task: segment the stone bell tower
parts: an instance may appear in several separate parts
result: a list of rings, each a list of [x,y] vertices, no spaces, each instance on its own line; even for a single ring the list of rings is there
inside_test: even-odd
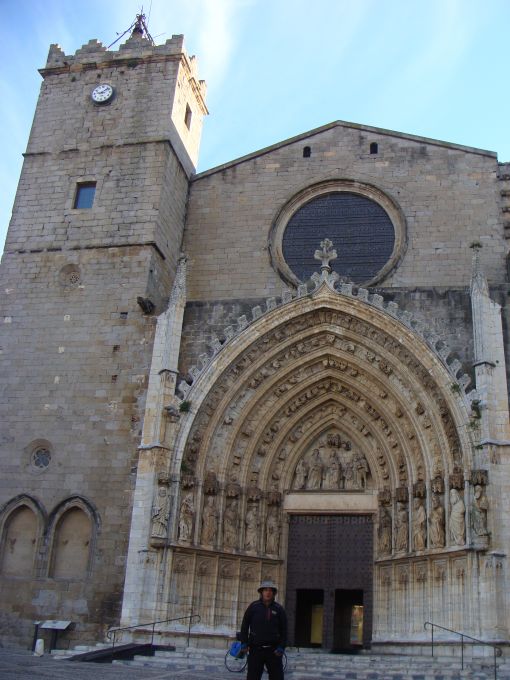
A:
[[[182,36],[176,34],[163,45],[155,46],[138,18],[131,36],[118,50],[109,51],[94,39],[70,56],[53,44],[41,73],[43,81],[19,183],[1,269],[3,334],[0,361],[5,389],[0,393],[0,461],[4,483],[0,490],[0,530],[11,550],[4,548],[0,556],[0,588],[5,595],[0,635],[14,629],[17,640],[31,636],[33,619],[70,619],[82,637],[118,621],[132,502],[132,491],[155,326],[154,315],[165,308],[180,254],[189,181],[197,161],[203,118],[206,114],[204,82],[198,79],[196,62],[184,49]]]

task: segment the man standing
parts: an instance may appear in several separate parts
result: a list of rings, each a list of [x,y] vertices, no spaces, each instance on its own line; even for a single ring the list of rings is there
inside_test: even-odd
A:
[[[284,676],[283,672],[282,657],[286,645],[287,629],[287,622],[285,609],[274,600],[278,590],[272,581],[263,581],[258,589],[260,598],[249,605],[244,615],[241,628],[242,653],[249,650],[247,680],[260,680],[265,666],[268,672],[269,680],[283,680]]]

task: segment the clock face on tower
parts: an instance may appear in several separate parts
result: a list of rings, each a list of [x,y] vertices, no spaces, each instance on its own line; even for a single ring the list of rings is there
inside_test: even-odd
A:
[[[98,85],[91,91],[91,97],[94,102],[98,104],[103,104],[108,102],[112,99],[114,91],[112,85],[104,83]]]

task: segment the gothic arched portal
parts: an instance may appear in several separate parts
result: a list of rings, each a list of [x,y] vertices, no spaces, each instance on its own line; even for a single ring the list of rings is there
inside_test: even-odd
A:
[[[224,346],[197,378],[186,396],[191,408],[178,425],[169,477],[180,481],[168,529],[168,542],[172,547],[165,600],[172,603],[172,614],[199,610],[205,630],[234,630],[261,577],[276,578],[285,593],[290,517],[365,517],[372,527],[370,565],[373,570],[373,639],[421,634],[424,616],[440,605],[445,594],[434,591],[433,576],[438,568],[468,570],[466,513],[472,464],[472,446],[467,398],[441,358],[418,333],[384,310],[358,297],[339,295],[325,274],[313,292],[266,313]],[[411,615],[411,583],[423,584],[423,569],[431,584],[418,616]],[[450,529],[455,517],[460,525],[456,536]],[[453,491],[461,501],[456,507]]]

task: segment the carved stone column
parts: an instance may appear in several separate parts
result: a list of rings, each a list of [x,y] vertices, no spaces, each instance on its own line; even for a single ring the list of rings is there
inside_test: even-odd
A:
[[[479,247],[473,247],[473,268],[471,282],[471,303],[472,307],[476,385],[477,396],[474,417],[481,420],[481,443],[504,442],[508,445],[509,433],[509,414],[504,345],[501,317],[501,306],[490,298],[487,280],[480,266]]]
[[[165,515],[163,524],[154,523],[155,506],[160,490],[158,483],[168,473],[173,442],[179,416],[178,401],[175,395],[175,387],[183,317],[186,298],[186,258],[180,258],[167,310],[158,317],[153,349],[137,470],[127,562],[125,586],[121,622],[126,625],[138,622],[143,619],[152,620],[158,601],[159,565],[162,559],[162,554],[155,555],[155,559],[145,560],[141,565],[139,555],[155,550],[160,552],[166,546],[168,530],[172,526],[175,513],[175,485],[169,483],[166,488]]]
[[[508,639],[507,603],[507,589],[505,585],[508,581],[506,555],[498,552],[491,552],[485,555],[479,554],[476,559],[479,570],[480,614],[480,629],[479,634],[494,639]]]
[[[490,485],[473,484],[470,512],[485,511],[479,506],[486,504],[489,509],[490,519],[486,537],[478,526],[473,527],[473,513],[470,519],[471,539],[476,548],[482,549],[489,546],[499,553],[508,553],[510,542],[510,528],[507,521],[507,500],[510,487],[510,468],[509,463],[510,441],[508,395],[501,315],[501,307],[490,298],[488,285],[480,264],[480,248],[474,247],[471,292],[475,354],[476,397],[473,403],[475,412],[481,423],[480,450],[476,451],[476,465],[489,470]],[[487,606],[483,607],[484,615],[491,618],[505,600],[503,594],[510,586],[510,578],[503,567],[496,568],[496,564],[504,565],[504,561],[487,558],[487,563],[480,571],[480,586],[483,598],[487,598]],[[509,618],[507,614],[495,619],[493,628],[508,635],[507,624],[503,622]],[[481,491],[474,486],[481,486],[483,498],[477,498]]]
[[[161,547],[166,545],[166,538],[162,536],[153,536],[153,515],[155,514],[159,488],[164,486],[167,494],[171,493],[167,483],[158,485],[158,473],[168,456],[168,450],[158,446],[140,447],[133,505],[132,518],[121,621],[121,625],[130,625],[153,615],[157,599],[157,575],[161,554]],[[164,522],[168,530],[173,499],[167,496],[165,500],[166,506],[162,511],[168,514]]]
[[[186,301],[186,260],[184,256],[179,261],[175,279],[170,296],[167,310],[158,317],[148,386],[142,436],[142,446],[163,442],[166,438],[166,430],[168,425],[176,422],[179,416],[178,401],[175,396],[176,379],[181,340],[183,318]]]

